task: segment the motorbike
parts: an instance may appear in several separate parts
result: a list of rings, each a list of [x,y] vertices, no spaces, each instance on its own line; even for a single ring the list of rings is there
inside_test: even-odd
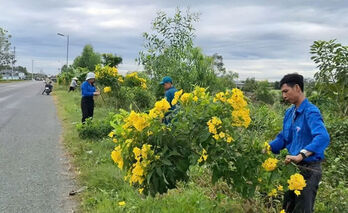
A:
[[[52,91],[52,85],[48,84],[47,84],[45,86],[44,92],[43,90],[42,94],[46,93],[48,96]]]

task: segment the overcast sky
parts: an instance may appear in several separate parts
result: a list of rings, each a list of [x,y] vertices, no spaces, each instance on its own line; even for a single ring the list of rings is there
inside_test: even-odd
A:
[[[258,79],[278,80],[286,73],[297,72],[311,78],[316,70],[315,64],[310,60],[309,49],[314,40],[324,40],[335,39],[348,46],[348,0],[249,0],[231,1],[209,0],[158,0],[154,1],[134,0],[100,0],[96,1],[84,0],[0,0],[0,26],[8,31],[13,37],[11,41],[16,48],[17,65],[25,66],[31,72],[31,61],[34,60],[34,72],[42,71],[48,74],[57,74],[58,68],[66,63],[66,38],[58,36],[58,32],[70,35],[70,44],[69,59],[70,65],[76,56],[80,54],[85,44],[91,44],[97,52],[103,52],[115,53],[123,57],[124,61],[120,68],[123,72],[142,69],[134,61],[142,47],[143,42],[142,33],[150,31],[151,23],[158,11],[164,11],[173,15],[177,7],[184,9],[189,7],[191,11],[200,13],[200,20],[196,25],[196,34],[195,45],[200,46],[207,55],[218,53],[222,55],[227,69],[239,73],[241,79],[248,77],[254,77]]]

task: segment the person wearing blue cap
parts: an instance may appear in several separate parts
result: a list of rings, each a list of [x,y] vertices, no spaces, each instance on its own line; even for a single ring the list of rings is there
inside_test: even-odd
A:
[[[164,87],[165,91],[165,97],[166,99],[169,103],[171,107],[170,110],[174,110],[176,108],[171,103],[174,98],[174,95],[177,90],[173,85],[172,78],[168,76],[165,76],[160,83]]]

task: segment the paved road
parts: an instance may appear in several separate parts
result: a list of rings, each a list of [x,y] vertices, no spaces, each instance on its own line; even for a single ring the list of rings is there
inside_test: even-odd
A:
[[[37,213],[42,212],[72,212],[75,203],[68,196],[69,191],[73,190],[74,183],[68,170],[68,163],[59,140],[61,131],[61,127],[56,114],[56,110],[51,96],[41,95],[43,88],[43,82],[29,82],[5,83],[0,85],[0,212],[33,212]]]

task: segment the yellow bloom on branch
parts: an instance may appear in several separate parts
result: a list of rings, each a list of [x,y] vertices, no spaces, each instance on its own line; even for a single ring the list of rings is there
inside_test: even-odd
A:
[[[144,189],[145,188],[141,188],[138,190],[140,194],[142,194]]]
[[[114,136],[115,132],[111,131],[108,135],[111,139],[113,136]]]
[[[283,209],[279,212],[282,213],[286,213],[284,209]]]
[[[172,105],[176,105],[179,99],[183,92],[182,88],[180,91],[175,92],[174,97],[171,103]]]
[[[267,154],[270,154],[271,152],[271,147],[268,142],[264,142],[264,149],[266,150]]]
[[[199,159],[198,160],[199,163],[203,162],[201,161],[206,161],[208,156],[207,152],[203,147],[202,153]]]
[[[302,193],[298,190],[294,190],[294,193],[298,196]]]
[[[125,201],[122,201],[118,203],[119,206],[123,206],[127,204],[126,203]]]
[[[122,151],[120,146],[118,146],[112,151],[111,156],[111,157],[115,163],[117,163],[119,168],[122,170],[123,168],[124,163],[123,160],[122,155]]]
[[[184,104],[188,102],[192,95],[191,93],[185,93],[181,96],[180,101],[181,99],[182,103],[184,103]]]
[[[287,181],[289,185],[289,190],[303,190],[304,187],[306,187],[306,181],[302,175],[298,173],[295,174],[290,176],[290,179]]]
[[[268,194],[268,196],[273,197],[277,196],[277,190],[276,189],[272,189]]]
[[[266,159],[262,165],[263,168],[267,171],[272,171],[276,169],[278,161],[276,158],[268,158],[267,161]]]
[[[107,86],[109,87],[104,87],[104,93],[108,93],[111,92],[111,87]]]
[[[284,186],[280,185],[276,188],[280,191],[283,191],[283,187]]]
[[[120,76],[118,79],[119,82],[122,83],[124,82],[124,79]]]
[[[227,144],[228,143],[230,143],[235,140],[231,137],[233,136],[228,135],[226,139]]]
[[[224,138],[225,137],[225,133],[224,132],[220,132],[219,135],[220,138]]]

